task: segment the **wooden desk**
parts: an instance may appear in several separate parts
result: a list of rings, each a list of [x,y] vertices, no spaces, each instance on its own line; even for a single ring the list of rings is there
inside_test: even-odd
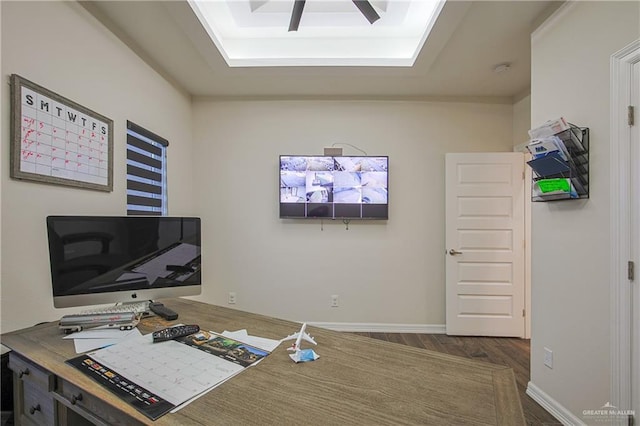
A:
[[[311,424],[334,425],[415,424],[521,425],[525,423],[513,373],[508,367],[489,364],[349,334],[311,327],[306,330],[319,342],[316,351],[321,357],[317,361],[299,364],[292,363],[283,344],[258,365],[250,368],[174,414],[168,414],[153,422],[123,402],[116,396],[64,362],[77,355],[71,340],[63,340],[55,322],[2,335],[2,344],[12,349],[11,366],[14,371],[14,391],[25,393],[25,399],[16,396],[16,420],[29,424],[48,424],[47,415],[53,418],[51,424],[80,424],[84,417],[96,424],[210,425],[219,424]],[[162,300],[165,305],[179,313],[178,321],[170,323],[156,317],[145,319],[139,325],[141,332],[147,333],[177,322],[199,324],[202,329],[216,331],[246,329],[253,335],[278,339],[299,330],[297,323],[182,299]],[[27,367],[29,372],[19,377]]]

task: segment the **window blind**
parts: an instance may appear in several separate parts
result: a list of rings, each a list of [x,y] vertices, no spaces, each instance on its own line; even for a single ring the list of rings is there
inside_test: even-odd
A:
[[[166,149],[169,144],[167,140],[137,125],[131,121],[127,121],[127,215],[167,215],[166,161]]]

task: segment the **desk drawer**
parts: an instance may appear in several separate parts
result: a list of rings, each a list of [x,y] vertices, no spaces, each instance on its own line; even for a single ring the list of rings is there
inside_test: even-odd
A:
[[[13,352],[10,352],[9,357],[9,362],[8,366],[15,374],[17,379],[22,381],[24,384],[29,383],[37,387],[46,392],[53,390],[54,378],[53,374],[39,367],[18,355]]]
[[[108,404],[67,381],[59,379],[54,394],[54,398],[71,410],[97,425],[136,425],[141,423],[118,410],[113,406]]]
[[[23,391],[24,403],[21,408],[20,416],[23,424],[51,425],[55,425],[56,418],[54,401],[51,393],[42,389],[41,387],[27,381],[24,384]]]

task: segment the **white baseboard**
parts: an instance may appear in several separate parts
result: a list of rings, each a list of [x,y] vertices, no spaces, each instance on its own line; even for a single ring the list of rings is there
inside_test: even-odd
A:
[[[564,425],[569,426],[586,426],[586,424],[563,406],[556,401],[529,380],[526,392],[527,394],[560,422]]]
[[[445,324],[395,324],[373,323],[341,323],[319,322],[308,322],[309,325],[328,329],[336,331],[351,332],[359,332],[404,333],[437,334],[445,334]]]

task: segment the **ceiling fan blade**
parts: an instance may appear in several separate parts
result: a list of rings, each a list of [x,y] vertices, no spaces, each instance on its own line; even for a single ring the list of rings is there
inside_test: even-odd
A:
[[[352,0],[355,5],[370,23],[371,24],[381,18],[374,9],[368,0]]]
[[[306,0],[295,0],[292,13],[288,31],[297,31],[299,26]]]
[[[253,12],[263,6],[267,3],[268,3],[268,0],[249,0],[249,3],[251,12]]]

